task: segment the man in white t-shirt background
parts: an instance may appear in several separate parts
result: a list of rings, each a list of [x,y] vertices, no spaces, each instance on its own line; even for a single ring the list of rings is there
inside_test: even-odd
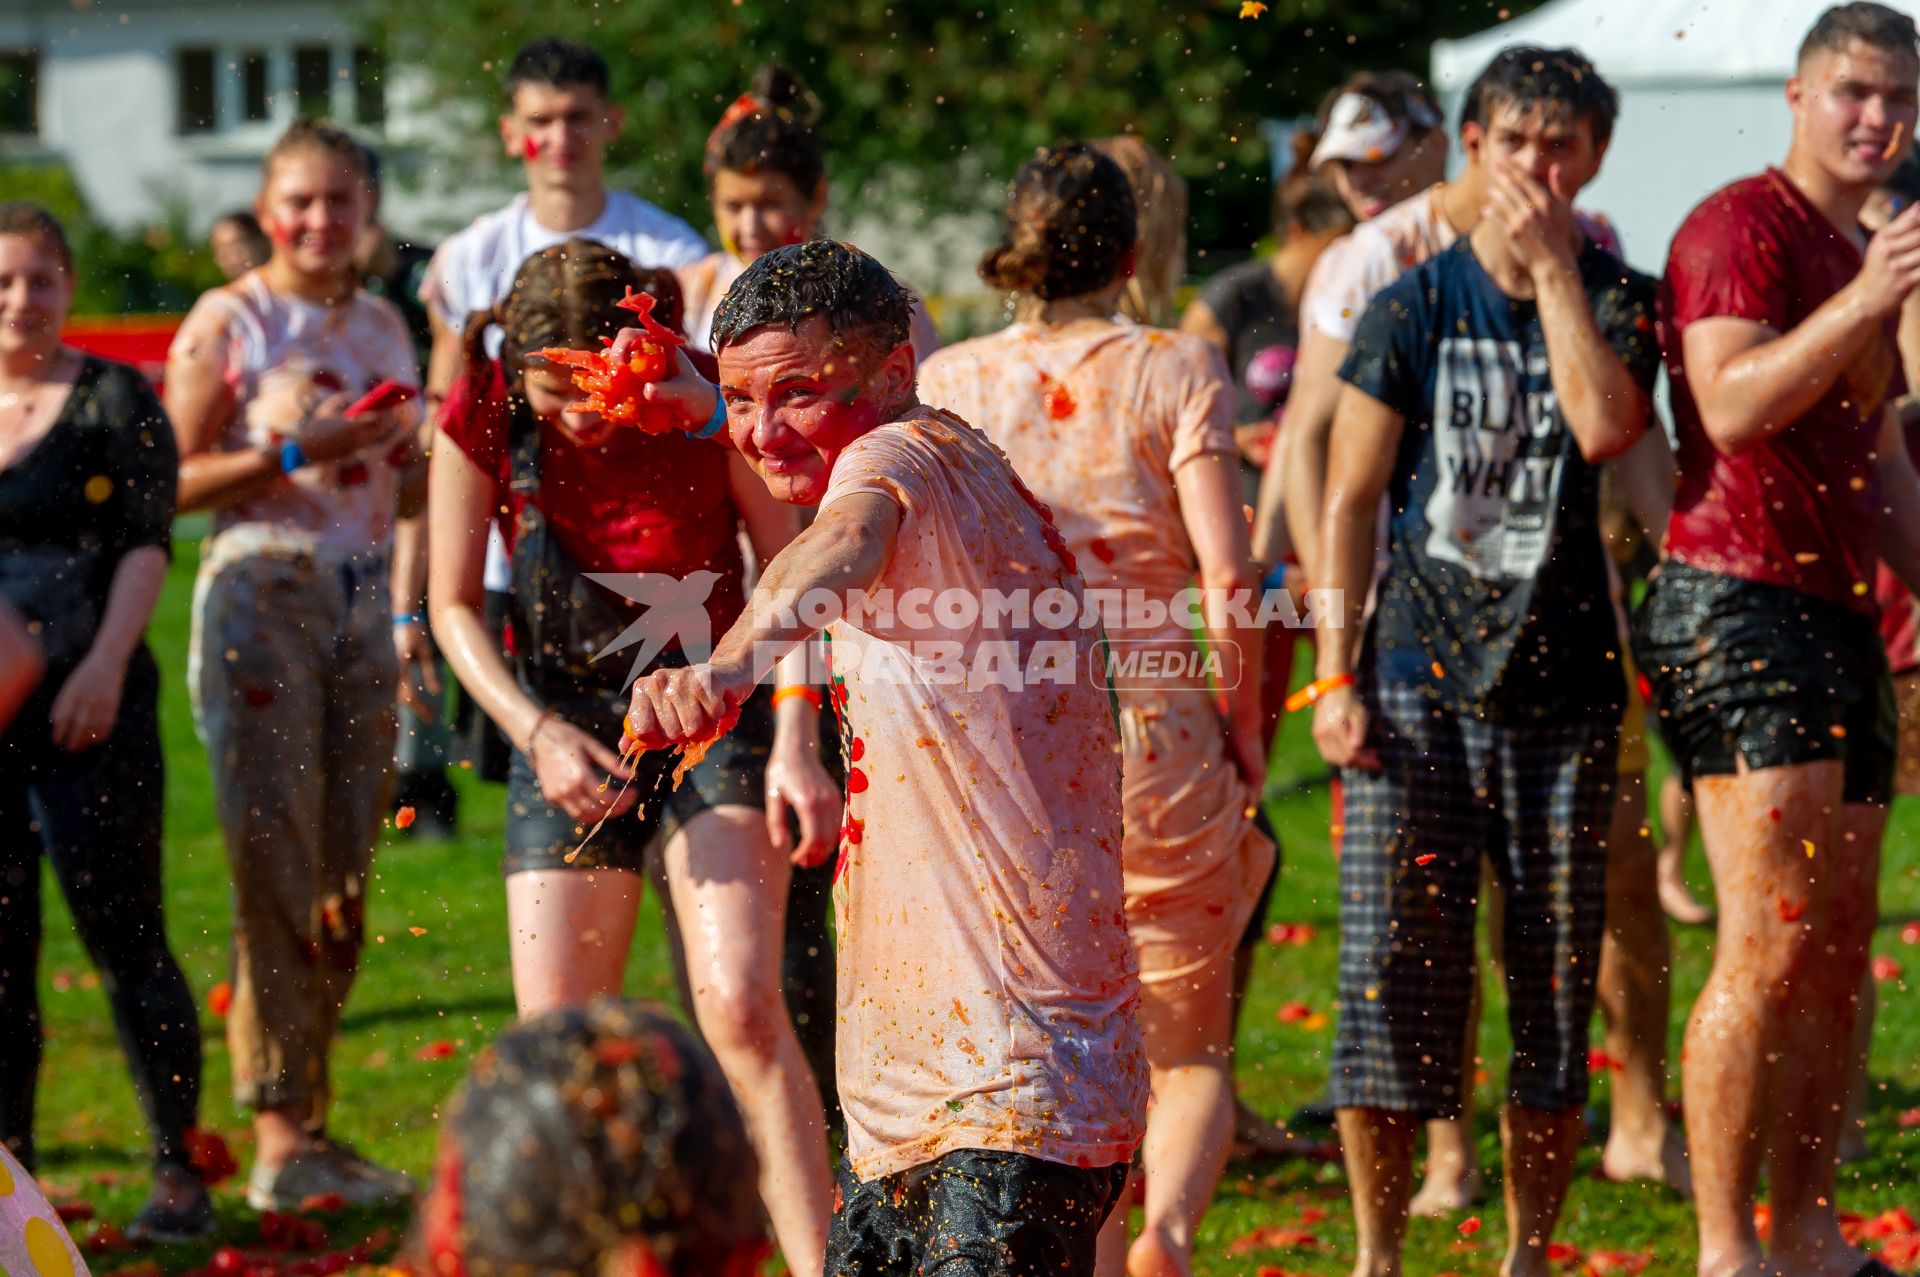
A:
[[[608,67],[597,51],[573,41],[549,37],[529,43],[514,56],[504,83],[508,107],[498,120],[505,153],[521,162],[528,189],[500,209],[484,215],[440,246],[420,292],[434,326],[429,389],[442,395],[460,366],[460,339],[470,312],[489,308],[507,291],[518,268],[531,255],[576,235],[608,245],[642,268],[685,266],[707,255],[709,246],[689,224],[626,191],[608,191],[604,180],[605,151],[624,125],[625,111],[611,99]]]

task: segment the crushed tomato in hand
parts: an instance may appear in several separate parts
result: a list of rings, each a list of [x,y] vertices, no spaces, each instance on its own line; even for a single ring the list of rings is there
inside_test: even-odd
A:
[[[533,352],[536,357],[570,369],[573,385],[587,397],[569,406],[570,411],[595,413],[611,424],[642,426],[652,432],[678,428],[681,415],[675,408],[650,402],[643,397],[643,386],[671,378],[678,364],[678,350],[686,341],[651,317],[656,299],[647,294],[636,294],[630,288],[619,306],[634,313],[645,335],[623,366],[612,364],[607,350],[595,351],[549,348]]]

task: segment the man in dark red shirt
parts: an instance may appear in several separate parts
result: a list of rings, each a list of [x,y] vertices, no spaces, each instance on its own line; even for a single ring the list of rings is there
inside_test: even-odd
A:
[[[1684,1082],[1704,1277],[1769,1272],[1835,1274],[1888,1272],[1842,1239],[1835,1206],[1835,1165],[1855,1008],[1875,919],[1875,882],[1893,775],[1894,719],[1886,656],[1876,630],[1872,583],[1881,558],[1907,584],[1920,583],[1920,489],[1890,406],[1901,388],[1892,329],[1901,303],[1920,283],[1920,211],[1908,210],[1868,242],[1857,217],[1914,132],[1920,60],[1911,18],[1864,1],[1827,10],[1808,33],[1787,91],[1795,132],[1785,165],[1715,192],[1688,216],[1672,246],[1662,298],[1662,345],[1673,385],[1681,471],[1662,564],[1638,623],[1641,666],[1652,682],[1663,730],[1693,787],[1719,898],[1720,946],[1687,1033]],[[1751,1203],[1764,1155],[1773,1207],[1772,1255],[1763,1260]]]

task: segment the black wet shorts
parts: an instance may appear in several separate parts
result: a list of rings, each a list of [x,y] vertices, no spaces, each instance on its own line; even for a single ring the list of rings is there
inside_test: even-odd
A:
[[[762,686],[748,699],[733,730],[711,746],[701,762],[687,774],[678,790],[670,790],[671,775],[681,756],[674,749],[642,753],[631,786],[639,801],[622,816],[608,820],[569,864],[565,856],[584,841],[587,829],[562,809],[546,802],[530,760],[516,749],[509,768],[504,872],[510,874],[526,870],[597,869],[644,870],[646,848],[657,837],[668,837],[707,809],[730,804],[758,808],[764,804],[764,774],[772,739],[771,688]],[[628,691],[585,691],[557,694],[550,691],[539,698],[566,719],[617,750],[630,697]]]
[[[842,1167],[826,1249],[825,1277],[1092,1277],[1098,1233],[1124,1192],[1129,1170],[1125,1163],[1090,1169],[1073,1167],[1017,1153],[967,1149],[871,1182],[860,1182]]]
[[[1739,756],[1751,770],[1834,759],[1844,764],[1843,797],[1848,803],[1889,803],[1898,743],[1898,723],[1889,668],[1874,618],[1803,592],[1667,562],[1655,574],[1633,624],[1634,660],[1649,682],[1660,731],[1689,785],[1693,777],[1736,774]]]

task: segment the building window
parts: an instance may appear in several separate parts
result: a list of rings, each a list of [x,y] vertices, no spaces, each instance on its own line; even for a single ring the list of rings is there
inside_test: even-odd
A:
[[[299,115],[308,117],[329,115],[331,110],[332,76],[332,50],[327,45],[314,46],[299,46],[294,49],[294,87],[296,111]]]
[[[241,54],[240,63],[241,97],[241,119],[251,123],[268,121],[271,117],[270,55],[264,50],[247,50]]]
[[[196,47],[178,49],[176,61],[177,87],[177,108],[176,131],[181,134],[210,133],[216,124],[215,53],[212,48]]]
[[[38,92],[39,58],[37,50],[0,50],[0,135],[17,135],[34,136],[38,134]]]
[[[378,125],[384,123],[386,116],[386,105],[384,91],[384,61],[378,51],[368,46],[357,46],[352,51],[353,73],[353,87],[356,122],[365,125]]]

